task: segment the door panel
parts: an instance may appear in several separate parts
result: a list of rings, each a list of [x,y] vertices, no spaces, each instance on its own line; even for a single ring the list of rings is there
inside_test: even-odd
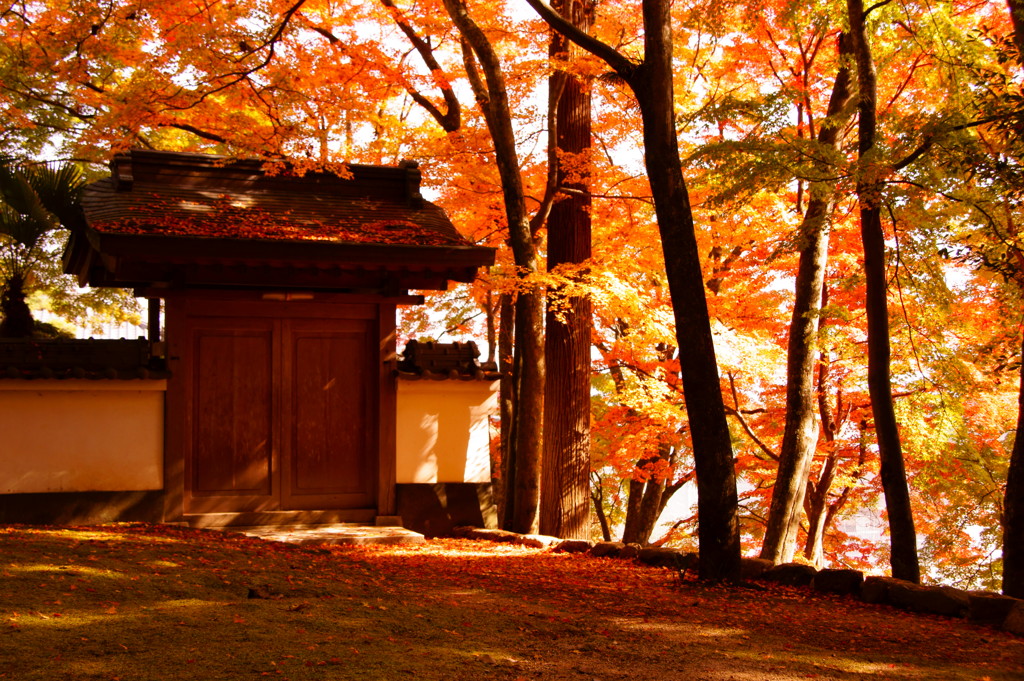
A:
[[[285,456],[282,504],[287,509],[364,507],[373,504],[376,481],[376,446],[374,401],[376,394],[376,376],[370,323],[363,320],[329,320],[321,321],[291,320],[286,335],[286,366],[290,374],[286,383],[290,390],[291,435]]]
[[[223,512],[257,510],[273,505],[273,488],[275,445],[273,422],[273,329],[271,324],[263,323],[254,328],[237,328],[237,323],[222,325],[214,323],[192,329],[193,373],[193,400],[190,478],[193,501],[190,510],[219,511]]]

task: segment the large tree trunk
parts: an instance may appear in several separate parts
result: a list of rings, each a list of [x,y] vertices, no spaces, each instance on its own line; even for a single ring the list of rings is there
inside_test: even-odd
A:
[[[892,576],[914,582],[920,581],[915,531],[897,421],[895,417],[890,380],[890,349],[884,233],[881,221],[879,169],[875,149],[877,95],[875,70],[866,33],[863,0],[847,0],[847,4],[858,74],[859,94],[859,119],[858,123],[860,168],[857,189],[860,211],[866,285],[866,309],[868,333],[868,382],[881,465],[880,472],[890,531]]]
[[[537,532],[538,522],[544,379],[543,332],[544,313],[543,296],[535,284],[527,282],[515,300],[515,396],[513,437],[509,443],[514,463],[513,499],[506,500],[512,510],[510,529],[522,533]],[[463,0],[444,0],[444,5],[472,53],[465,53],[466,68],[495,146],[495,158],[500,177],[509,232],[509,241],[520,276],[526,278],[538,270],[538,254],[527,212],[506,87],[499,60],[486,36],[469,15]],[[476,74],[476,59],[483,73],[483,82]]]
[[[589,491],[590,459],[590,394],[591,302],[588,295],[566,295],[563,290],[549,291],[545,344],[546,375],[540,523],[542,534],[566,538],[588,539],[590,534]],[[557,100],[554,130],[549,130],[556,184],[560,193],[548,217],[548,271],[554,271],[561,265],[586,263],[591,256],[591,229],[588,160],[591,143],[590,82],[567,72],[552,76],[551,97]],[[558,0],[557,9],[582,31],[589,31],[593,13],[593,0]],[[553,32],[550,52],[552,57],[571,60],[579,49],[558,32]],[[560,158],[573,158],[571,173],[567,171]]]
[[[824,279],[828,256],[829,218],[834,206],[834,188],[831,183],[816,183],[811,186],[811,197],[800,227],[800,255],[795,286],[795,297],[788,342],[786,420],[777,474],[760,557],[779,563],[792,562],[795,551],[801,513],[809,474],[818,439],[814,382],[818,331]],[[851,41],[845,33],[839,37],[840,67],[836,76],[828,107],[829,124],[819,126],[818,143],[836,149],[843,122],[842,115],[851,97],[849,68],[846,60],[851,51]],[[818,168],[824,176],[827,168]]]

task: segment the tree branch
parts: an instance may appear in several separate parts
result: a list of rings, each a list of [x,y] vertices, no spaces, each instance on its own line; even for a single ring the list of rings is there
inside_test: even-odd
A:
[[[449,81],[445,77],[442,81],[437,83],[441,91],[448,111],[442,114],[438,108],[417,91],[407,85],[406,90],[413,99],[430,113],[446,132],[455,132],[461,127],[461,106]],[[396,24],[410,41],[436,80],[440,80],[437,74],[443,74],[443,69],[437,61],[432,48],[428,41],[419,36],[397,8],[392,0],[379,0],[383,5],[391,10],[392,17]]]
[[[771,459],[777,462],[779,461],[779,456],[766,446],[752,430],[740,412],[737,393],[733,374],[730,371],[727,375],[729,380],[731,393],[733,398],[735,407],[733,413],[747,434],[756,445]]]
[[[628,82],[640,66],[626,57],[612,47],[576,27],[573,23],[564,18],[544,0],[527,0],[527,2],[550,27],[584,49],[605,61],[608,65]]]
[[[269,48],[266,57],[258,64],[249,68],[222,74],[216,78],[228,78],[227,81],[202,94],[197,100],[185,106],[167,105],[164,110],[180,110],[189,109],[201,103],[211,96],[227,89],[246,79],[253,74],[267,67],[273,60],[276,55],[276,45],[283,35],[291,20],[301,7],[305,4],[306,0],[299,0],[285,11],[282,20],[272,35],[261,45],[248,51],[249,54],[254,54],[260,50]]]
[[[558,179],[559,159],[554,141],[557,137],[558,132],[557,123],[557,106],[568,77],[564,71],[558,70],[552,77],[552,84],[549,95],[547,118],[548,128],[548,167],[544,195],[541,200],[539,208],[530,221],[531,232],[536,235],[547,219],[558,195],[560,189]]]

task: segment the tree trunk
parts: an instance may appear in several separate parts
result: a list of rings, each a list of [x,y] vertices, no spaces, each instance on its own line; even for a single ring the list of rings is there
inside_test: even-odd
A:
[[[562,290],[549,291],[545,343],[546,367],[540,525],[543,534],[566,538],[588,539],[590,534],[589,493],[590,459],[590,359],[592,318],[590,297],[586,295],[566,295]],[[561,193],[552,207],[548,220],[548,245],[547,262],[549,273],[564,264],[580,264],[588,261],[591,254],[591,229],[588,160],[591,143],[590,81],[567,73],[552,76],[551,97],[557,100],[554,130],[548,130],[554,153],[549,155],[555,167],[557,187]],[[557,9],[582,31],[588,32],[593,14],[593,0],[558,0]],[[552,57],[571,60],[579,49],[558,32],[553,32],[550,52]],[[558,158],[573,158],[572,171],[568,172]]]
[[[808,477],[818,438],[814,381],[819,321],[825,272],[828,256],[829,218],[834,206],[834,189],[831,184],[819,183],[811,186],[811,197],[800,228],[800,255],[795,286],[795,297],[788,343],[786,420],[777,474],[760,557],[778,563],[791,562],[794,555]],[[842,33],[839,39],[840,67],[836,76],[828,107],[831,124],[819,126],[818,143],[836,149],[842,124],[842,113],[851,97],[849,68],[846,59],[851,51],[850,38]],[[823,167],[818,169],[824,175],[828,170]]]
[[[1012,22],[1014,34],[1014,42],[1018,51],[1018,60],[1024,65],[1024,0],[1007,0]]]
[[[544,310],[543,297],[535,284],[527,282],[517,296],[515,303],[515,379],[514,436],[509,443],[514,463],[513,499],[506,500],[512,509],[510,529],[522,533],[535,533],[538,526],[539,492],[542,433],[544,376],[543,335]],[[463,0],[444,0],[445,8],[460,32],[470,51],[464,50],[467,70],[495,148],[495,159],[500,178],[509,232],[509,242],[520,277],[525,279],[538,270],[538,256],[527,211],[506,87],[499,60],[486,36],[469,15]],[[477,74],[475,60],[479,60],[483,83]]]
[[[590,487],[591,498],[594,504],[595,511],[599,524],[603,540],[607,542],[611,542],[611,531],[610,524],[604,509],[604,493],[602,485],[602,479],[599,473],[592,473],[592,483]]]
[[[740,575],[740,543],[737,494],[731,440],[726,419],[693,219],[676,138],[672,62],[672,31],[669,0],[644,0],[642,5],[644,29],[644,60],[638,64],[607,45],[578,30],[541,0],[527,1],[551,26],[608,63],[631,88],[641,110],[646,166],[659,226],[680,351],[681,374],[692,439],[698,490],[699,577],[706,580],[738,580]]]
[[[920,580],[915,531],[898,427],[895,416],[890,381],[890,355],[885,248],[880,209],[881,190],[875,142],[876,126],[876,76],[866,33],[863,0],[847,0],[847,4],[858,72],[859,96],[859,119],[858,123],[860,164],[857,191],[859,201],[866,285],[866,308],[868,339],[868,382],[881,465],[880,472],[890,531],[892,576],[916,583]]]
[[[1004,499],[1003,528],[1003,574],[1002,591],[1006,595],[1024,599],[1024,337],[1022,337],[1022,360],[1017,423],[1013,449],[1011,453]],[[1014,39],[1018,52],[1018,62],[1024,67],[1024,0],[1008,0],[1014,31]],[[1024,272],[1018,272],[1017,281],[1024,291]]]
[[[645,34],[645,58],[641,67],[628,80],[637,98],[642,114],[646,169],[653,195],[666,266],[680,353],[680,369],[695,461],[698,493],[699,577],[709,580],[739,580],[740,548],[737,496],[731,439],[727,425],[695,231],[687,188],[683,176],[676,135],[672,73],[672,35],[669,0],[645,0],[643,7]]]
[[[809,490],[804,499],[804,508],[807,518],[807,534],[804,555],[816,568],[823,564],[823,538],[827,528],[826,513],[828,496],[838,464],[838,453],[833,445],[837,429],[832,407],[828,398],[827,387],[828,367],[824,353],[820,353],[819,358],[817,387],[816,385],[818,409],[821,426],[821,433],[829,447],[829,453],[816,481],[807,480]],[[823,289],[822,306],[827,305],[828,291]]]
[[[625,543],[633,543],[645,546],[650,544],[650,539],[657,522],[669,501],[689,478],[670,483],[667,479],[658,479],[649,475],[646,481],[630,480],[627,504],[627,513],[621,541]],[[674,464],[674,454],[670,453],[668,446],[663,445],[657,457],[639,461],[637,467],[642,468],[659,460],[667,460],[670,471]]]
[[[642,544],[644,541],[640,524],[642,502],[647,482],[632,478],[628,482],[628,488],[626,506],[626,513],[621,540],[624,543],[633,543]]]
[[[805,508],[807,516],[807,533],[803,555],[808,562],[817,569],[821,569],[824,563],[824,555],[823,542],[826,526],[826,514],[827,488],[819,490],[817,486],[813,485],[810,493],[805,499]]]
[[[0,321],[0,338],[28,338],[32,336],[35,328],[34,319],[30,309],[26,302],[25,285],[25,276],[19,272],[12,275],[0,289],[0,313],[2,317]]]
[[[513,300],[509,294],[504,293],[500,295],[499,308],[498,351],[498,365],[500,373],[499,392],[500,404],[499,408],[501,468],[502,473],[499,512],[501,527],[505,529],[511,529],[515,506],[515,496],[514,483],[516,476],[515,448],[512,444],[515,440],[515,374],[513,356],[514,320],[515,314]]]
[[[1003,521],[1003,576],[1002,591],[1006,595],[1024,599],[1024,363],[1022,363],[1018,407],[1018,415],[1014,445],[1011,455],[1005,493]],[[1022,358],[1024,358],[1024,337],[1022,337]]]
[[[622,539],[623,543],[633,543],[645,546],[649,544],[651,534],[660,514],[661,500],[665,490],[665,480],[658,481],[652,478],[635,486],[631,480],[629,511],[632,511],[632,517],[627,516]],[[636,501],[632,500],[635,494]]]
[[[515,307],[515,363],[516,369],[515,440],[513,444],[516,464],[514,489],[516,499],[512,517],[511,531],[527,534],[537,533],[539,527],[540,471],[542,448],[542,431],[544,384],[543,327],[544,308],[542,295],[536,290],[519,294]]]

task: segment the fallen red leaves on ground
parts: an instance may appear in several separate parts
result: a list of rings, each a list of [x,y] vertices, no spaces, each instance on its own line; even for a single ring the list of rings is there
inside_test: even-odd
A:
[[[0,647],[16,664],[0,665],[0,678],[47,679],[59,671],[62,678],[147,678],[155,663],[167,667],[166,679],[195,678],[198,666],[211,678],[366,679],[770,679],[1020,679],[1024,663],[1024,642],[1008,634],[960,620],[917,615],[797,588],[712,586],[681,578],[677,572],[627,561],[468,540],[434,540],[422,545],[299,547],[219,532],[146,525],[121,525],[90,528],[0,528]],[[16,652],[45,650],[53,655],[24,659]]]

